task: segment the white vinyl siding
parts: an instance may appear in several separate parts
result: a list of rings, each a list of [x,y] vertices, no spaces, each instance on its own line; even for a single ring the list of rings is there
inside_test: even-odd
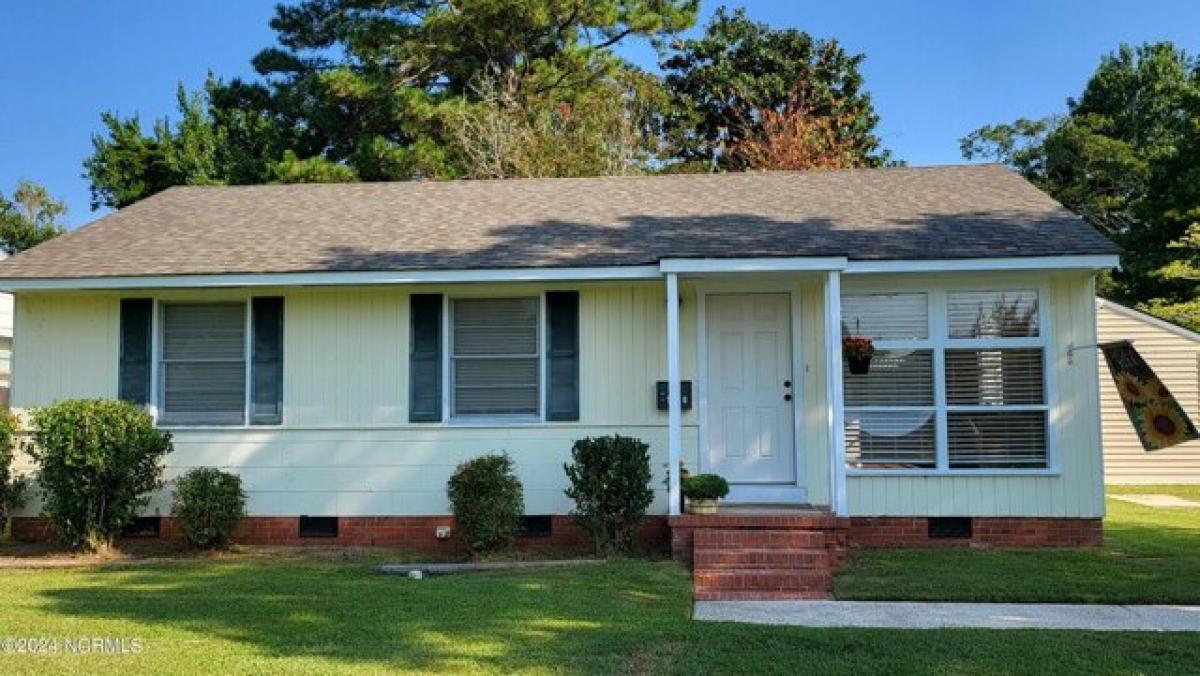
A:
[[[539,350],[539,297],[523,298],[453,299],[452,304],[452,342],[451,365],[452,417],[497,416],[521,416],[536,417],[540,415],[541,369]]]
[[[159,421],[165,425],[240,425],[245,422],[246,404],[247,307],[245,303],[169,303],[162,306],[161,317]]]
[[[855,375],[843,370],[847,466],[853,470],[920,470],[941,472],[983,470],[1046,469],[1049,465],[1045,384],[1045,340],[1040,329],[1040,311],[1038,290],[990,290],[948,291],[932,290],[924,293],[852,294],[843,295],[843,334],[872,338],[876,347],[869,374]]]

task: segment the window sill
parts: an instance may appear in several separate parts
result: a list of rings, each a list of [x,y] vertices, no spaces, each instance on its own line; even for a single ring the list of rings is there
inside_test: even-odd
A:
[[[1022,469],[998,469],[954,470],[919,469],[851,469],[847,468],[847,477],[933,477],[950,478],[973,477],[1056,477],[1061,476],[1061,470],[1054,468]]]
[[[517,416],[472,416],[450,417],[444,425],[452,427],[518,427],[539,426],[546,423],[538,416],[532,416],[521,415]]]

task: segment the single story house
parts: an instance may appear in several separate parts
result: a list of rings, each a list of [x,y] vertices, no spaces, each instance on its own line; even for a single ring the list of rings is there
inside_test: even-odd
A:
[[[528,512],[553,533],[572,534],[563,464],[575,439],[608,434],[633,435],[651,444],[658,493],[647,532],[670,535],[677,555],[702,559],[723,546],[827,546],[832,562],[843,545],[919,545],[944,536],[964,542],[1037,545],[1097,543],[1105,510],[1093,274],[1117,264],[1117,249],[1091,227],[1013,172],[995,165],[833,171],[565,179],[171,188],[0,264],[0,289],[16,294],[14,406],[37,407],[65,397],[120,397],[143,404],[176,441],[167,478],[194,466],[215,466],[240,473],[249,497],[248,541],[298,542],[306,528],[341,542],[437,547],[434,527],[451,525],[444,484],[458,462],[491,451],[508,451],[519,468]],[[711,517],[679,516],[680,464],[692,472],[718,472],[732,483],[729,512]],[[850,374],[842,357],[842,336],[869,337],[877,350],[867,375]],[[716,571],[704,582],[717,599],[732,589],[760,589],[737,571]],[[808,593],[807,578],[760,579],[762,590]],[[166,492],[151,502],[151,514],[169,514]]]
[[[1193,421],[1200,421],[1200,334],[1106,299],[1096,299],[1099,341],[1132,340],[1137,350],[1163,382]],[[1105,479],[1108,484],[1143,484],[1200,483],[1200,441],[1190,441],[1165,449],[1146,453],[1126,412],[1103,358],[1100,365],[1101,404],[1105,466]]]

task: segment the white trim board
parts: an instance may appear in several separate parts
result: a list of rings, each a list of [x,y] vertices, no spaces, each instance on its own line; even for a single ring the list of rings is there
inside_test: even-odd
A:
[[[65,278],[0,278],[0,291],[209,288],[281,286],[335,286],[397,284],[534,282],[630,280],[660,280],[667,274],[706,274],[843,271],[848,274],[1092,269],[1113,268],[1119,266],[1119,257],[1114,255],[1013,257],[926,260],[850,261],[843,257],[789,257],[665,259],[656,265],[542,268],[493,268],[444,270],[259,273],[164,275]]]

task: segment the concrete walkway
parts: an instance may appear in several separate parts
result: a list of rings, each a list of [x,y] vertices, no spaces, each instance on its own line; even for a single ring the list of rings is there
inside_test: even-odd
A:
[[[1035,629],[1060,629],[1110,631],[1173,631],[1200,632],[1200,606],[1142,606],[1042,604],[803,601],[699,601],[695,603],[694,618],[701,621],[718,621],[828,628],[838,627],[923,629],[946,628]]]

